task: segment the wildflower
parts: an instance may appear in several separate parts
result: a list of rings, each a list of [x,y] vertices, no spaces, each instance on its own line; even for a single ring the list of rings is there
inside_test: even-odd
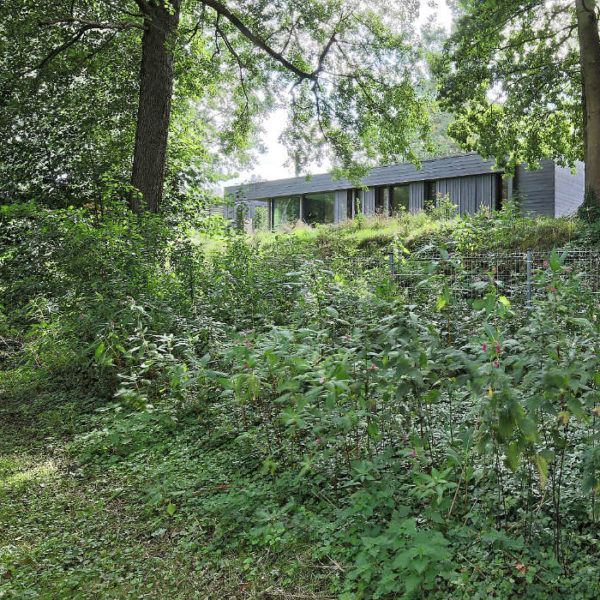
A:
[[[546,261],[543,262],[543,267],[548,267],[548,262]]]
[[[314,364],[318,364],[319,360],[319,358],[315,358],[314,360]]]
[[[551,289],[549,284],[548,286],[547,284],[546,289],[547,290],[549,291]]]
[[[565,267],[565,271],[568,275],[569,274],[572,272],[572,269],[567,267]]]
[[[583,281],[583,285],[586,287],[589,287],[589,283],[586,281],[584,283]]]
[[[482,346],[482,350],[485,351],[487,350],[487,345],[485,342]]]
[[[474,280],[474,282],[479,282],[479,278],[477,277],[475,277]]]
[[[114,321],[111,321],[110,325],[112,326],[110,327],[114,327],[115,324]]]
[[[235,345],[239,345],[239,341],[237,338],[235,341]]]
[[[317,437],[316,441],[317,445],[321,445],[322,443],[322,439],[321,437]]]
[[[246,346],[249,350],[252,346],[250,342],[247,342],[246,345]]]
[[[322,377],[319,379],[319,383],[322,384],[324,383],[325,379],[326,378]]]
[[[373,363],[372,363],[370,368],[372,369],[370,370],[376,370],[377,368],[375,364]]]
[[[557,290],[554,286],[552,289],[553,294],[554,293],[558,292],[557,291]]]
[[[494,367],[498,368],[500,364],[498,360],[495,360],[493,363]]]
[[[247,330],[248,335],[249,334],[251,334],[255,331],[252,329],[251,329]]]
[[[477,332],[474,330],[472,330],[471,333],[471,335],[476,335]]]
[[[497,353],[500,354],[501,352],[501,348],[499,343],[497,343],[495,347]]]
[[[85,317],[86,316],[82,314],[79,316],[80,320],[83,320]]]
[[[414,458],[418,455],[416,455],[416,451],[414,448],[411,453],[411,457]]]
[[[350,340],[350,336],[349,335],[345,335],[344,337],[346,340]]]
[[[406,442],[408,438],[407,437],[405,434],[402,439],[404,443],[405,442]]]

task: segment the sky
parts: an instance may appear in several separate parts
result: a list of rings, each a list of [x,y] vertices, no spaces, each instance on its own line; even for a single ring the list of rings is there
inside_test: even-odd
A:
[[[284,128],[286,113],[282,110],[276,110],[266,121],[264,127],[265,132],[262,139],[266,152],[259,155],[256,165],[251,169],[239,172],[239,176],[234,179],[228,180],[225,185],[234,185],[246,182],[251,178],[259,178],[263,180],[270,180],[291,177],[295,175],[293,166],[286,166],[285,163],[288,157],[285,147],[279,143],[278,139]],[[433,14],[438,23],[445,26],[449,29],[452,17],[445,0],[434,2],[438,6],[433,6],[429,0],[421,0],[421,9],[419,19],[420,24],[425,23]],[[327,172],[329,163],[315,164],[311,169],[312,174]]]

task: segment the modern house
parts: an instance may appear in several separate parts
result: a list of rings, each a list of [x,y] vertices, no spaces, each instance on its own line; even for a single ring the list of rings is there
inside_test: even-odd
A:
[[[527,170],[519,165],[513,178],[503,178],[503,171],[494,168],[494,160],[485,160],[477,154],[471,153],[424,161],[420,170],[410,163],[373,168],[362,181],[363,187],[358,189],[345,179],[334,180],[330,174],[322,174],[309,177],[299,177],[226,187],[225,194],[235,199],[235,205],[226,207],[225,216],[231,218],[239,215],[251,220],[258,214],[257,207],[263,207],[262,213],[268,216],[268,226],[274,229],[299,220],[309,223],[337,223],[353,217],[360,211],[366,215],[381,213],[390,215],[402,210],[414,212],[434,207],[439,197],[447,195],[461,214],[473,214],[483,207],[492,210],[501,208],[503,202],[514,196],[519,196],[524,211],[551,217],[558,217],[574,212],[583,201],[584,191],[584,163],[578,163],[576,174],[550,160],[542,160],[539,170]]]

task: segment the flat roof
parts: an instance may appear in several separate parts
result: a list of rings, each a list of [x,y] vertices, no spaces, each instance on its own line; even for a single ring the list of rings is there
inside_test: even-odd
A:
[[[368,175],[361,182],[368,187],[383,185],[397,184],[429,180],[442,179],[504,172],[500,169],[494,169],[494,160],[484,160],[479,154],[469,153],[422,161],[422,169],[417,169],[412,162],[372,168]],[[312,176],[304,176],[225,187],[224,192],[230,195],[241,194],[248,200],[255,200],[311,193],[349,189],[355,187],[349,180],[345,179],[334,180],[329,172]]]

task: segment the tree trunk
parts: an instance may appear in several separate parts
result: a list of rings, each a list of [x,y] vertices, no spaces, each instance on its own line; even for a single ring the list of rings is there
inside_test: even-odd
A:
[[[135,146],[131,180],[132,190],[129,199],[129,204],[132,211],[139,214],[145,211],[158,212],[162,201],[174,73],[174,61],[173,46],[175,42],[179,19],[181,0],[171,0],[172,15],[164,8],[162,0],[149,0],[144,7],[145,14],[140,77],[140,87]]]
[[[600,208],[600,41],[597,16],[595,12],[596,0],[576,0],[576,7],[583,91],[582,105],[584,113],[584,150],[585,172],[586,198],[596,206]]]

